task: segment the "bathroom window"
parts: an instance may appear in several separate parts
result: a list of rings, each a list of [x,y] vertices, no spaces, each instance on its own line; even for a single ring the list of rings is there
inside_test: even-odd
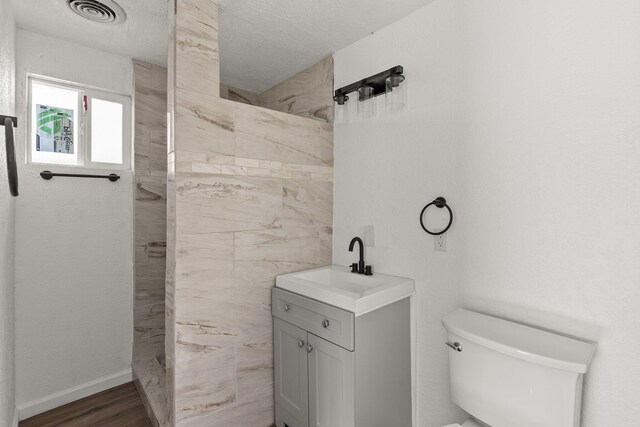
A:
[[[29,80],[29,140],[27,158],[28,163],[67,165],[98,169],[129,169],[131,161],[131,97],[89,87],[59,82],[31,76]]]

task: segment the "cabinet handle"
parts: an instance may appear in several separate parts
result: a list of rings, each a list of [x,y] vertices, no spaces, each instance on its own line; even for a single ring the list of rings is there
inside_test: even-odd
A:
[[[307,352],[310,353],[313,351],[313,346],[311,345],[307,345]]]
[[[326,319],[322,321],[322,324],[323,328],[328,328],[330,324],[330,321]]]
[[[283,308],[284,311],[287,312],[290,310],[290,306],[289,304],[285,304]]]
[[[302,348],[304,345],[305,344],[303,340],[298,340],[297,344],[299,348]]]

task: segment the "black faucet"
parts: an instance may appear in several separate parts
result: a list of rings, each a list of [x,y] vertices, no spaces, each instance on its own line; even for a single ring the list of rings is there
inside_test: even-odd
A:
[[[372,266],[365,266],[364,253],[364,245],[362,239],[358,237],[354,237],[351,241],[349,245],[349,251],[353,252],[354,245],[356,242],[359,243],[359,262],[351,264],[351,272],[354,273],[367,275],[371,275],[373,274],[372,270]]]

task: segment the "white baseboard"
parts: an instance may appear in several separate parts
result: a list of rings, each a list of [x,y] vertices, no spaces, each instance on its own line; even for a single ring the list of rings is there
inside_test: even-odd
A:
[[[64,405],[125,383],[132,381],[132,372],[130,368],[121,372],[107,376],[102,377],[68,389],[19,405],[18,408],[19,419],[24,420],[33,416]]]
[[[14,408],[14,413],[12,427],[18,427],[19,423],[19,413],[17,408]]]

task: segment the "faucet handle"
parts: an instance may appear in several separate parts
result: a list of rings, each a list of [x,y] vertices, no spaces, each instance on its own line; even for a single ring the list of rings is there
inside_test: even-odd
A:
[[[351,264],[351,272],[354,273],[358,273],[358,263],[355,263]]]
[[[371,265],[367,265],[365,268],[364,275],[370,276],[373,275],[372,267]]]

